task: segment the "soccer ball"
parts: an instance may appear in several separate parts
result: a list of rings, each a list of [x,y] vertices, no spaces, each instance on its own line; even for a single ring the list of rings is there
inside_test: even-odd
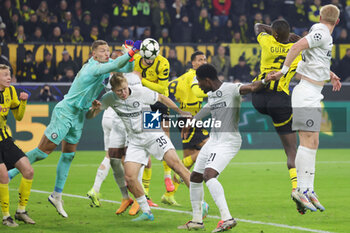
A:
[[[153,60],[158,56],[160,50],[159,49],[159,45],[157,41],[151,38],[146,38],[142,43],[140,49],[140,53],[141,57],[146,59]]]

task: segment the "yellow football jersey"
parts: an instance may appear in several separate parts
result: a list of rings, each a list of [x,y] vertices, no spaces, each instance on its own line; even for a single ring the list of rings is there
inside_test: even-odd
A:
[[[257,81],[265,78],[268,73],[272,71],[279,71],[282,67],[285,59],[289,51],[293,44],[294,43],[290,43],[284,44],[280,43],[271,35],[267,33],[263,32],[258,35],[257,39],[262,49],[261,54],[260,75],[252,81]],[[298,64],[301,59],[301,55],[299,55],[293,62],[290,67],[289,72],[283,76],[280,80],[276,81],[271,81],[268,87],[271,90],[279,91],[283,91],[289,95],[289,85],[291,80],[295,74],[296,69]]]
[[[143,86],[145,86],[157,92],[166,96],[168,96],[168,88],[169,80],[168,82],[169,70],[169,65],[170,67],[168,60],[164,57],[160,55],[158,55],[151,66],[147,67],[145,67],[142,63],[141,59],[141,55],[137,54],[135,56],[134,54],[135,65],[134,70],[140,72],[142,78],[142,82]]]
[[[25,111],[26,103],[28,101],[19,101],[15,88],[15,87],[11,86],[2,91],[0,91],[0,141],[1,141],[9,137],[10,137],[10,133],[6,125],[8,115],[10,110],[12,111],[14,116],[16,120],[21,120],[23,117]]]
[[[203,98],[208,96],[199,88],[197,80],[195,80],[196,72],[194,69],[190,69],[190,70],[178,78],[174,80],[169,83],[169,96],[174,98],[180,103],[180,107],[182,110],[190,112],[192,115],[196,115],[202,107]]]

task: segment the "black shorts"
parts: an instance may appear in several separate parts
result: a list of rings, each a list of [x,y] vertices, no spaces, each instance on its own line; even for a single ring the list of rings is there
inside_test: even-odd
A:
[[[11,137],[9,138],[4,139],[6,140],[0,141],[0,163],[4,163],[6,166],[8,170],[12,169],[17,161],[26,156],[22,150],[17,147],[14,143],[12,138]]]
[[[161,122],[164,118],[164,120],[169,121],[169,113],[170,115],[169,109],[165,105],[158,101],[159,102],[157,102],[153,105],[150,106],[152,111],[156,112],[158,109],[159,111],[162,115],[161,116]]]
[[[196,128],[191,128],[189,134],[187,135],[189,135],[187,139],[183,139],[182,141],[183,149],[193,149],[200,150],[201,148],[202,147],[197,144],[199,144],[209,137],[209,133],[206,129],[202,128],[200,128],[194,127]],[[179,121],[183,121],[186,119],[180,118]],[[181,131],[182,130],[179,126],[179,130]]]
[[[252,103],[255,109],[262,114],[269,115],[272,119],[275,128],[278,134],[286,134],[293,133],[292,126],[292,117],[291,96],[283,92],[271,91],[267,90],[263,90],[252,94]]]

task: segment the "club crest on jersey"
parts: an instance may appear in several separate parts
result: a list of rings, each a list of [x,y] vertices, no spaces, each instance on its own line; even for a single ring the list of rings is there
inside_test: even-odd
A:
[[[137,101],[136,100],[133,104],[133,108],[134,107],[136,108],[140,106],[140,103]]]
[[[150,111],[144,111],[143,114],[143,128],[146,129],[160,129],[161,127],[161,112],[160,114],[158,109],[156,112]]]
[[[217,98],[218,97],[222,97],[222,93],[219,89],[216,93]]]
[[[306,125],[309,127],[312,127],[314,125],[314,121],[311,119],[310,119],[306,121]]]
[[[315,33],[313,37],[314,37],[315,41],[320,41],[322,39],[322,35],[319,33]]]
[[[57,133],[52,133],[51,136],[52,139],[56,139],[58,137]]]

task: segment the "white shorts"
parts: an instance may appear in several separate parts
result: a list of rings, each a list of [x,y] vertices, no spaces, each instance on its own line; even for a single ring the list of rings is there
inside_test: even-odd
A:
[[[227,142],[223,143],[209,139],[208,142],[204,145],[200,151],[195,164],[193,171],[198,173],[203,174],[206,168],[211,168],[215,170],[220,174],[234,157],[238,152],[241,146],[241,142],[231,143]]]
[[[150,154],[154,156],[157,160],[163,160],[164,154],[171,149],[175,149],[172,143],[168,137],[163,133],[143,133],[142,140],[140,140],[140,137],[135,137],[129,136],[129,142],[124,162],[134,162],[142,164],[147,165]]]
[[[112,130],[113,118],[103,116],[102,121],[102,127],[104,135],[104,147],[105,151],[108,151],[110,140],[110,135]]]
[[[127,135],[126,130],[124,124],[120,118],[118,117],[117,117],[113,119],[111,134],[110,132],[109,144],[108,148],[123,148],[127,146]]]
[[[302,79],[299,84],[294,87],[292,94],[292,106],[293,110],[292,129],[298,131],[296,130],[311,131],[316,131],[316,132],[320,131],[322,116],[322,111],[321,100],[323,99],[323,95],[321,93],[323,87],[313,84],[307,81]]]

